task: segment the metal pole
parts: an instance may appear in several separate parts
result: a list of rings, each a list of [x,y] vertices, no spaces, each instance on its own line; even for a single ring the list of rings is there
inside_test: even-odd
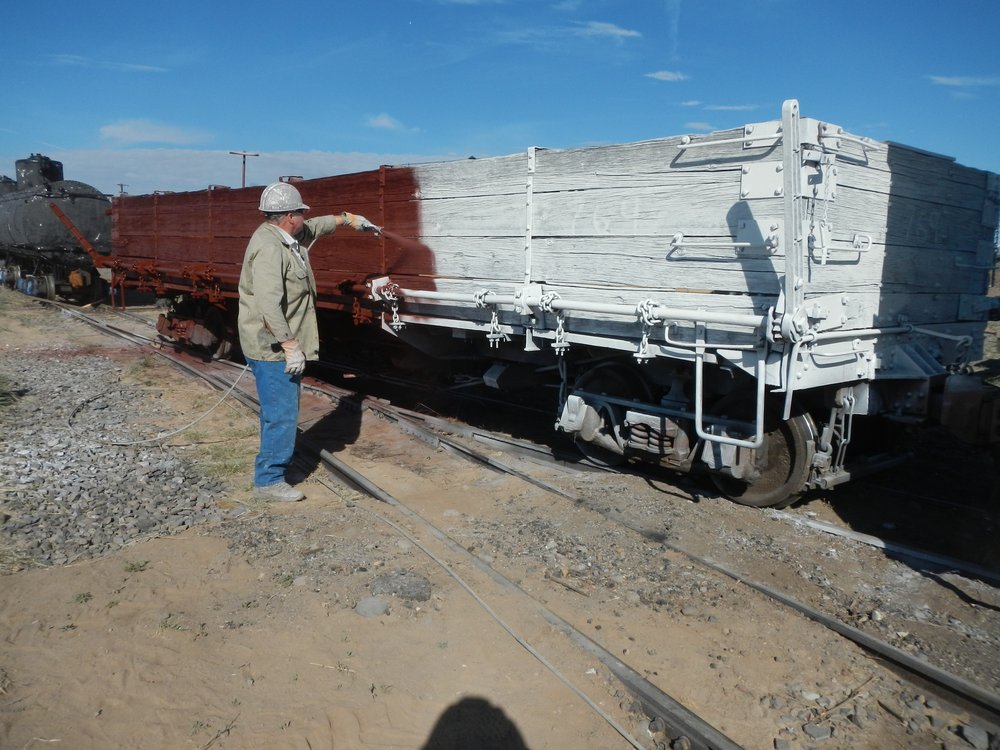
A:
[[[246,160],[248,156],[255,157],[261,156],[259,153],[253,153],[242,151],[230,151],[230,155],[237,155],[242,157],[242,174],[241,187],[246,188]]]

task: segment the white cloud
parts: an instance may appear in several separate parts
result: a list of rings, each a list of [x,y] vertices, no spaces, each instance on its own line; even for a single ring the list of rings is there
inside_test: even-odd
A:
[[[708,122],[688,122],[684,124],[685,129],[689,130],[707,132],[714,131],[716,128]]]
[[[578,35],[590,37],[611,37],[619,41],[631,37],[642,37],[641,33],[637,31],[622,28],[614,24],[602,22],[596,22],[592,21],[582,25],[576,32]]]
[[[367,126],[372,128],[409,134],[421,132],[420,128],[406,126],[395,118],[385,112],[380,114],[369,116],[366,122]]]
[[[687,100],[680,102],[680,106],[687,107],[696,107],[701,106],[702,102],[698,100]]]
[[[672,82],[688,80],[688,76],[685,74],[680,72],[664,70],[645,74],[646,76],[658,81],[670,81]]]
[[[394,118],[384,112],[383,113],[370,117],[367,122],[370,127],[389,130],[403,130],[402,124]]]
[[[611,39],[619,44],[628,38],[641,37],[641,32],[620,27],[611,23],[593,22],[585,23],[577,22],[572,26],[521,26],[496,32],[494,36],[499,43],[506,44],[528,45],[540,49],[552,49],[565,42],[568,37],[580,37],[592,39]]]
[[[94,68],[127,72],[152,73],[168,72],[166,68],[144,64],[95,60],[77,55],[63,54],[49,55],[50,60],[56,65]]]
[[[142,119],[124,120],[105,125],[100,128],[100,135],[105,139],[123,145],[129,145],[147,143],[157,143],[175,145],[190,145],[210,141],[210,136],[203,132],[185,129],[170,125]]]
[[[932,75],[927,77],[935,84],[944,86],[962,88],[981,87],[1000,86],[1000,77],[990,77],[958,76],[953,77]]]

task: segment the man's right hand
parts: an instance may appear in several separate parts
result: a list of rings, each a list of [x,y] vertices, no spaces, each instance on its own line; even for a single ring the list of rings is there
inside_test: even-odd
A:
[[[344,212],[341,217],[345,223],[356,231],[367,232],[379,232],[380,228],[375,225],[363,216]]]
[[[306,357],[299,347],[298,343],[295,339],[291,339],[281,343],[282,348],[285,356],[285,373],[295,376],[303,374],[306,364]]]

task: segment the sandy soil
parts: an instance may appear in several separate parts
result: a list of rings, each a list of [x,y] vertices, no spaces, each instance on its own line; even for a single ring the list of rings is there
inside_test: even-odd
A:
[[[582,653],[537,612],[538,602],[566,619],[747,748],[960,748],[965,713],[929,699],[850,643],[728,578],[709,573],[662,544],[665,539],[744,569],[806,601],[827,604],[903,647],[930,654],[996,690],[1000,683],[995,662],[1000,605],[994,588],[957,578],[952,583],[984,606],[961,610],[962,630],[947,621],[961,606],[953,591],[884,555],[712,497],[640,479],[587,474],[548,476],[582,500],[574,503],[414,441],[380,419],[343,412],[319,425],[306,404],[303,425],[468,552],[457,553],[411,514],[340,486],[311,466],[304,503],[286,506],[257,504],[247,492],[255,440],[228,439],[242,471],[232,477],[232,493],[217,499],[228,520],[165,538],[138,540],[124,552],[59,568],[10,570],[0,581],[0,746],[7,748],[537,748],[626,748],[623,731],[646,747],[657,747],[646,718],[599,661]],[[119,344],[26,306],[4,319],[4,345],[122,348]],[[185,423],[197,410],[200,391],[168,366],[157,367],[165,427]],[[179,449],[197,463],[228,436],[245,435],[257,418],[237,405],[214,413],[204,431],[214,438]],[[410,580],[429,584],[429,597],[409,599],[378,592],[387,584]],[[472,556],[493,566],[535,599],[535,604],[491,579],[473,564]],[[384,615],[364,616],[357,606],[375,595],[389,606]],[[810,740],[802,727],[812,722],[830,728],[833,736]],[[915,606],[932,614],[920,623],[908,619]]]

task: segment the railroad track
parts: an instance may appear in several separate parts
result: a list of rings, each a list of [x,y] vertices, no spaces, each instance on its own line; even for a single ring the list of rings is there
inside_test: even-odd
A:
[[[326,466],[346,482],[395,508],[413,522],[419,524],[451,554],[465,554],[474,565],[501,586],[520,593],[546,619],[580,647],[598,657],[642,703],[645,710],[673,747],[736,747],[734,743],[640,675],[638,671],[623,662],[525,592],[512,581],[447,537],[442,531],[407,507],[404,501],[390,495],[319,445],[313,448]],[[857,644],[903,671],[919,684],[930,686],[947,701],[963,706],[994,727],[1000,720],[1000,699],[989,690],[933,666],[893,646],[790,597],[774,587],[754,581],[737,570],[679,546],[664,542],[665,546],[709,570],[732,579],[796,611]],[[372,399],[363,405],[390,420],[412,435],[496,470],[502,471],[580,506],[588,503],[552,482],[533,477],[530,472],[511,466],[480,449],[509,452],[560,468],[558,458],[536,445],[396,408]],[[231,387],[233,367],[228,364],[211,363],[212,375],[201,375],[221,389]],[[309,386],[313,392],[338,401],[354,394],[319,383]],[[146,345],[152,340],[109,324],[99,324],[109,332]],[[194,374],[204,369],[195,359],[180,365]],[[240,391],[238,398],[252,408],[255,398],[245,391]],[[635,524],[631,530],[647,535],[650,530]],[[181,363],[184,357],[174,357],[175,362]]]

